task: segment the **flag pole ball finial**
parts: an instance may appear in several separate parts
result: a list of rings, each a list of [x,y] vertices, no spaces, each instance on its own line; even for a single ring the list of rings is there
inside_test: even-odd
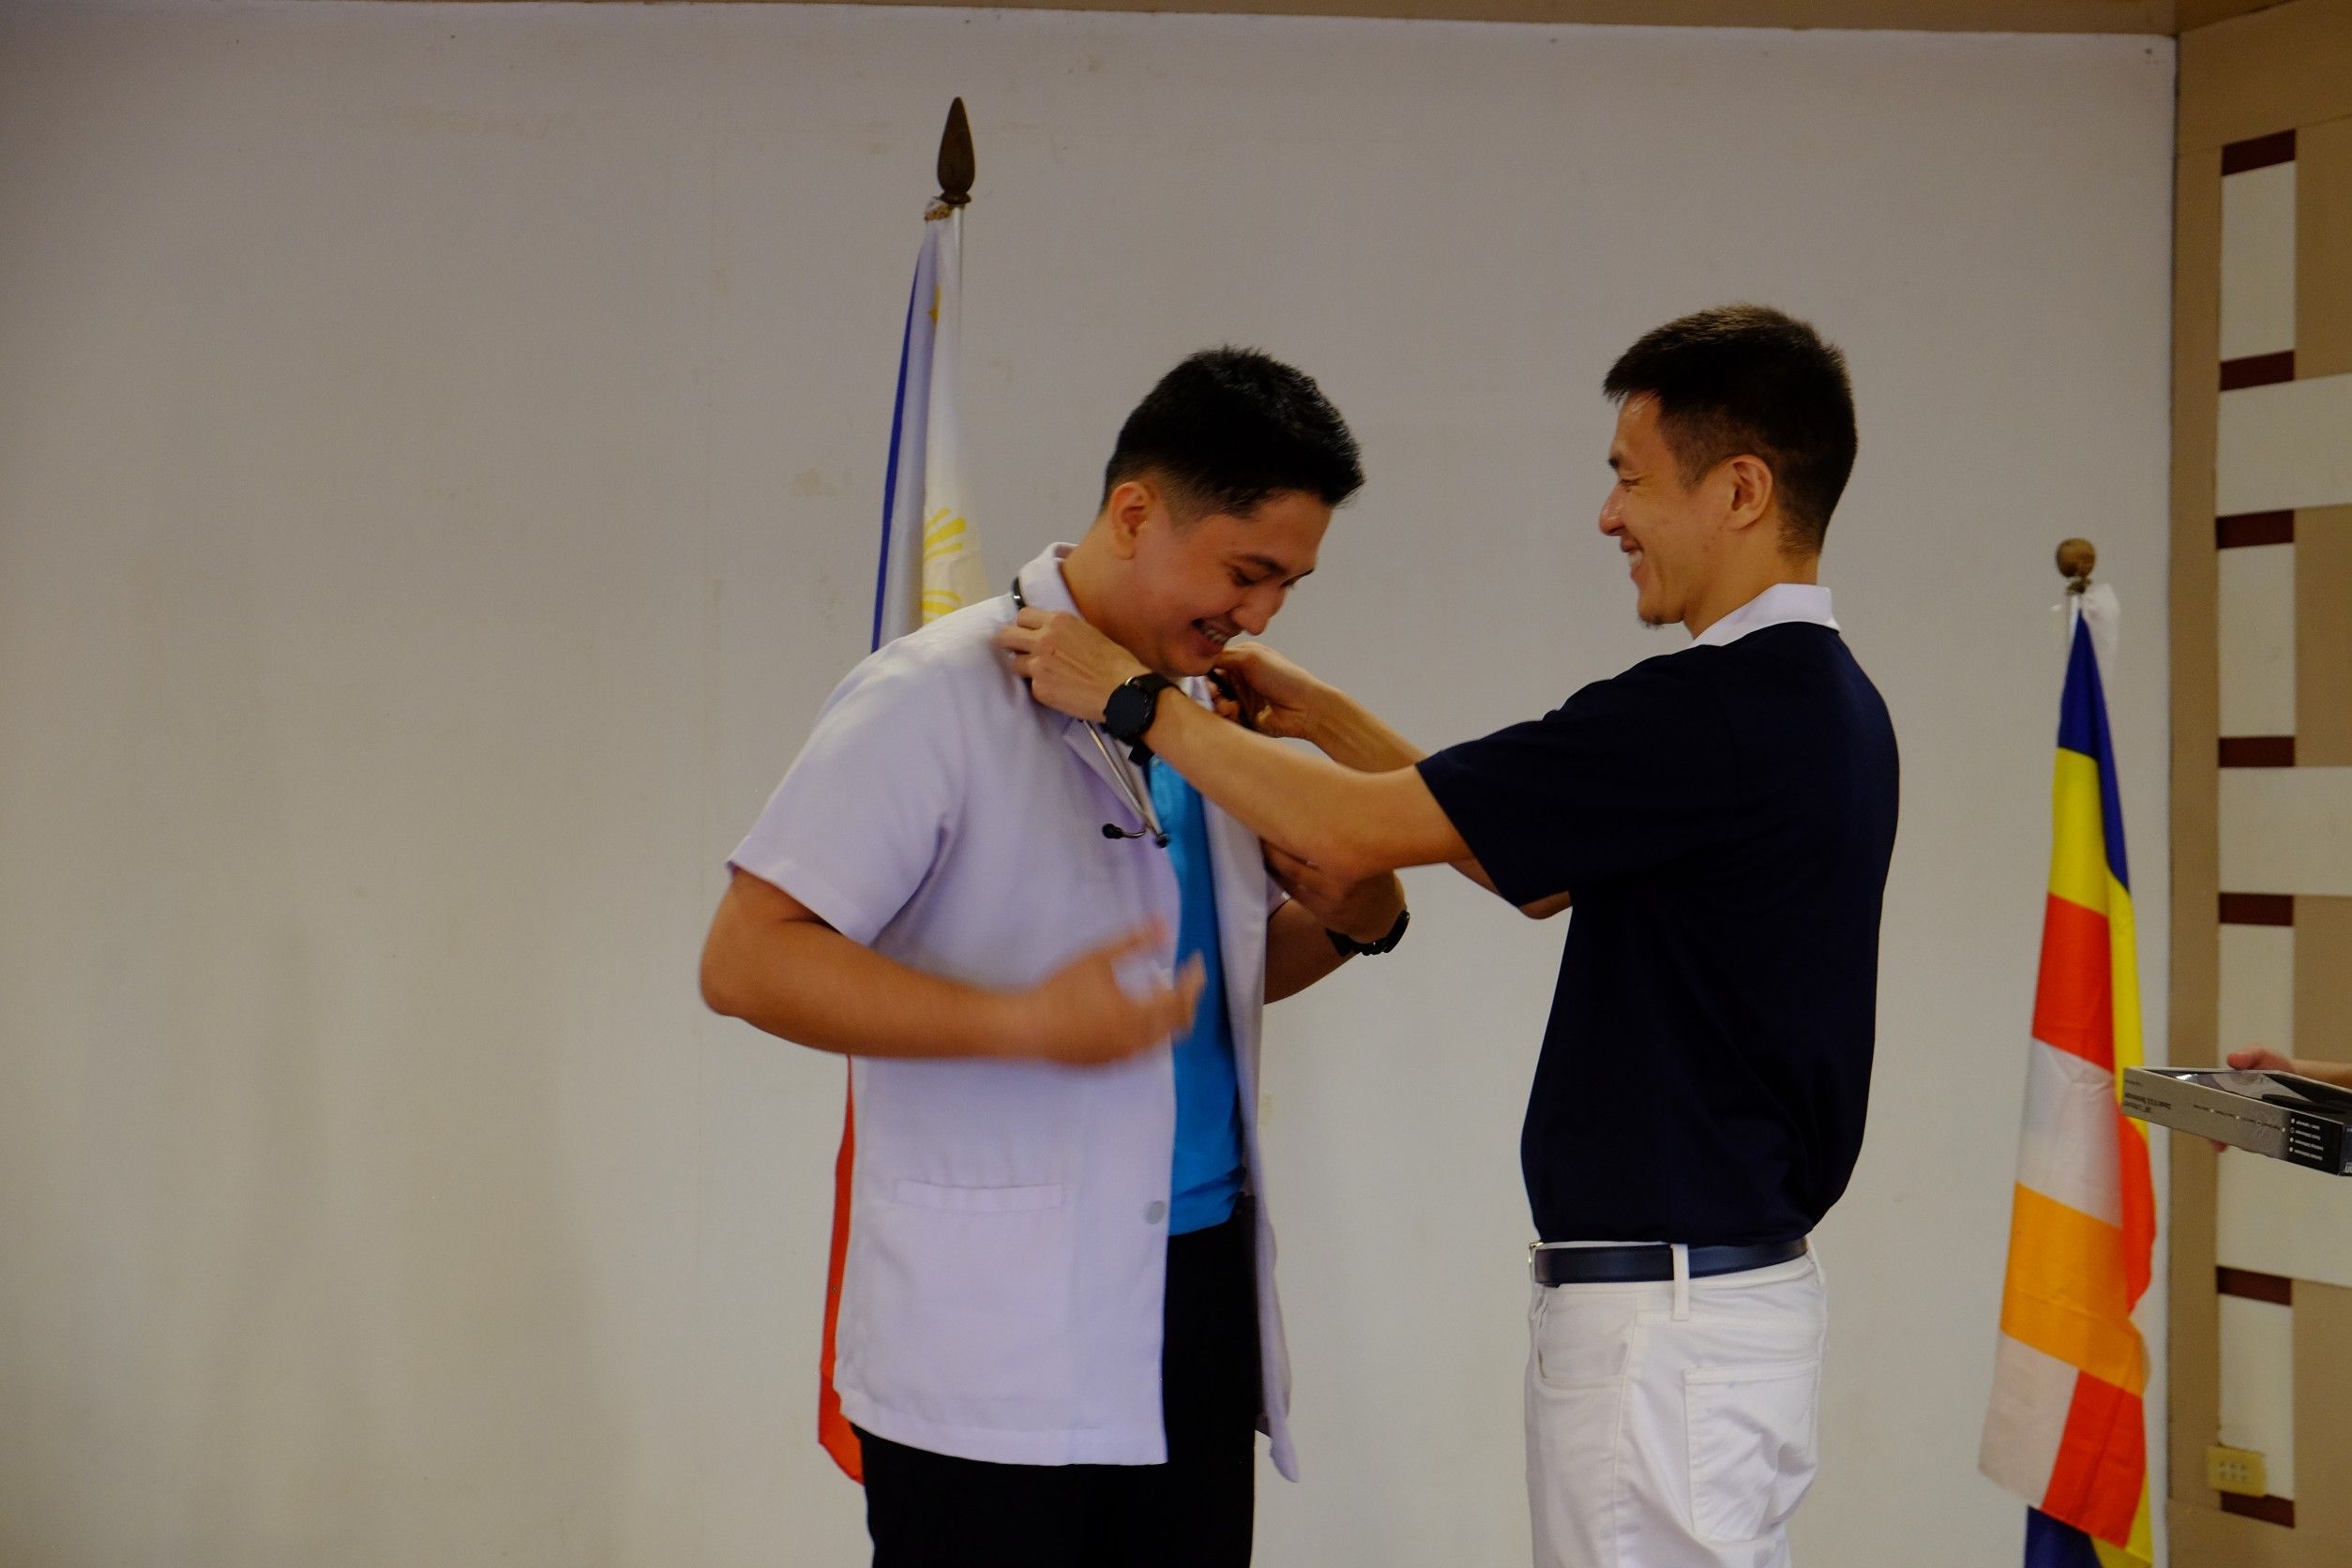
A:
[[[937,200],[943,205],[956,208],[969,204],[975,173],[975,154],[971,129],[963,100],[958,97],[952,103],[941,139],[936,169],[941,187]]]
[[[2097,560],[2097,550],[2089,541],[2080,538],[2069,538],[2059,545],[2057,551],[2057,566],[2061,575],[2069,579],[2072,589],[2078,593],[2088,586]]]

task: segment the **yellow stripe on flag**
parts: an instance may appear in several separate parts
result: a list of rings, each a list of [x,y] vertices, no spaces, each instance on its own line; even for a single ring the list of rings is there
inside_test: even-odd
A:
[[[2049,890],[2055,896],[2095,912],[2106,912],[2113,880],[2107,861],[2103,834],[2100,776],[2096,761],[2090,757],[2062,747],[2058,751],[2054,792],[2054,841]]]
[[[2140,992],[2136,967],[2136,938],[2133,901],[2130,893],[2109,874],[2107,881],[2107,912],[2110,927],[2113,1045],[2118,1095],[2120,1099],[2123,1069],[2142,1064],[2143,1054]]]
[[[2146,1352],[2129,1316],[2121,1229],[2020,1184],[2015,1187],[2009,1264],[2000,1321],[2001,1331],[2018,1341],[2136,1395],[2145,1390]]]
[[[2153,1558],[2149,1491],[2146,1476],[2143,1471],[2140,1498],[2132,1528],[2128,1545],[2119,1547],[2093,1537],[2092,1543],[2103,1568],[2148,1568]]]

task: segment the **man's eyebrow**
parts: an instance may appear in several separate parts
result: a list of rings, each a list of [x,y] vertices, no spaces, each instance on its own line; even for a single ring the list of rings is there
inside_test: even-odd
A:
[[[1286,564],[1263,555],[1251,553],[1239,558],[1243,563],[1256,567],[1267,575],[1274,576],[1289,576],[1289,571]],[[1312,575],[1315,568],[1310,567],[1305,571],[1297,573],[1292,580],[1299,580]]]

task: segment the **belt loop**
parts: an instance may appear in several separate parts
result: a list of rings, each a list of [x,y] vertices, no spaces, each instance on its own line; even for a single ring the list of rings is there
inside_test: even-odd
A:
[[[1673,1320],[1687,1321],[1690,1315],[1690,1266],[1688,1246],[1683,1244],[1671,1244],[1673,1276]]]

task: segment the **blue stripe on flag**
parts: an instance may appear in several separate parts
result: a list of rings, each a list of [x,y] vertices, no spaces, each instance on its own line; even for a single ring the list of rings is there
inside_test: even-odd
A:
[[[2088,1534],[2038,1511],[2028,1508],[2023,1568],[2101,1568],[2095,1546]]]
[[[869,652],[878,650],[882,641],[892,550],[892,527],[902,436],[902,429],[912,326],[921,273],[919,264],[912,283],[897,381],[882,507],[880,554]]]
[[[2063,688],[2058,746],[2091,758],[2097,765],[2100,781],[2103,835],[2107,862],[2118,884],[2130,889],[2123,822],[2103,685],[2088,621],[2078,614]]]

